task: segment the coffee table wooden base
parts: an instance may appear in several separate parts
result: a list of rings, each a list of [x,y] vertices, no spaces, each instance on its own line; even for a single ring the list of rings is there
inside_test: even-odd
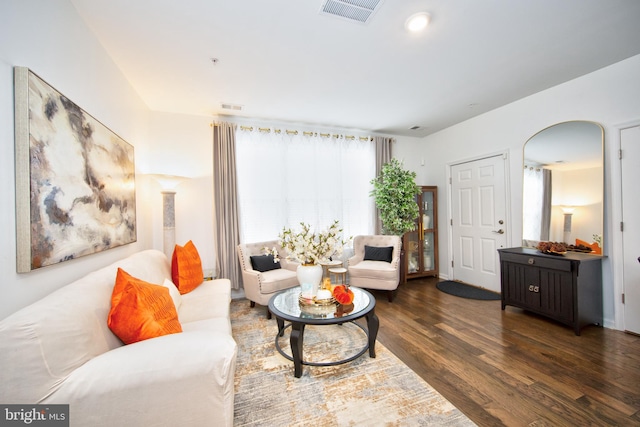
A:
[[[294,362],[294,376],[299,379],[302,374],[302,365],[315,366],[333,366],[350,362],[360,357],[368,350],[370,358],[375,358],[375,344],[379,325],[379,321],[374,312],[369,312],[366,316],[367,324],[367,328],[354,321],[350,321],[345,323],[352,323],[363,331],[367,337],[367,344],[356,354],[347,358],[335,361],[327,362],[319,362],[305,361],[303,357],[303,346],[304,332],[306,324],[301,322],[292,322],[285,326],[283,319],[276,317],[279,331],[275,339],[275,344],[276,348],[281,355],[287,359]],[[285,329],[291,327],[290,340],[290,347],[293,355],[287,354],[281,347],[278,338],[284,336]]]
[[[302,376],[303,365],[320,366],[331,366],[349,362],[361,356],[368,350],[370,358],[375,358],[375,344],[379,327],[379,320],[375,313],[375,298],[368,291],[352,286],[353,299],[350,305],[344,306],[340,305],[328,307],[328,312],[317,313],[303,312],[299,297],[301,290],[299,286],[278,292],[269,301],[268,308],[276,319],[278,327],[278,333],[275,340],[275,346],[279,353],[289,360],[294,361],[294,373],[297,378]],[[366,345],[354,355],[341,360],[325,362],[308,362],[304,360],[303,353],[304,334],[306,325],[324,326],[329,325],[340,325],[345,323],[353,323],[361,329],[367,336]],[[286,354],[280,346],[278,338],[284,336],[285,329],[290,327],[290,337],[291,355]],[[362,318],[366,318],[366,327],[354,321]],[[285,328],[285,321],[288,322]]]

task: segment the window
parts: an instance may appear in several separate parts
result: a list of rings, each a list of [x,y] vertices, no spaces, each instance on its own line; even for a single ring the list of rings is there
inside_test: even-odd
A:
[[[523,240],[535,244],[540,241],[549,239],[551,200],[550,201],[551,171],[540,167],[529,166],[531,167],[525,167],[523,177],[523,194],[528,195],[523,201]]]
[[[369,194],[372,188],[370,182],[375,176],[375,147],[373,141],[327,136],[307,132],[293,135],[283,130],[279,133],[273,132],[240,130],[236,135],[236,150],[240,220],[240,238],[242,242],[255,242],[276,239],[284,226],[297,228],[300,222],[308,223],[317,230],[325,229],[336,219],[340,221],[345,238],[361,234],[372,234],[374,229],[374,203]]]

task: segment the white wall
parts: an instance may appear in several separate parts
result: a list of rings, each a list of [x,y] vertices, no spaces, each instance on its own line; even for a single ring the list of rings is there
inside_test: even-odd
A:
[[[430,184],[439,186],[439,237],[440,271],[446,275],[450,268],[449,227],[441,226],[448,221],[446,200],[449,189],[446,179],[448,164],[506,150],[509,154],[510,213],[512,219],[507,225],[511,246],[520,246],[522,227],[522,148],[527,139],[540,130],[558,122],[573,120],[587,120],[601,123],[605,130],[605,223],[604,238],[605,254],[610,258],[604,259],[604,304],[605,326],[619,327],[619,310],[620,276],[612,270],[612,258],[616,257],[620,233],[613,227],[620,207],[613,204],[620,189],[614,187],[619,169],[617,158],[618,143],[617,126],[640,118],[640,56],[635,56],[624,61],[489,112],[429,136],[416,143],[413,138],[399,139],[394,156],[405,159],[405,164],[412,166],[419,176],[419,184]],[[415,166],[415,159],[425,159],[425,166]]]
[[[192,240],[200,255],[204,269],[215,269],[215,259],[213,235],[213,142],[212,117],[152,112],[151,117],[149,149],[144,152],[142,160],[138,164],[141,173],[177,175],[187,177],[176,189],[175,201],[176,231],[176,243],[183,246],[188,240]],[[162,198],[159,185],[152,179],[149,183],[152,218],[153,247],[163,249],[162,223]]]
[[[147,139],[148,125],[148,110],[67,0],[3,0],[0,4],[0,240],[0,319],[88,272],[132,253],[151,246],[149,213],[144,203],[145,197],[137,187],[137,242],[124,246],[23,274],[16,273],[15,203],[14,156],[13,66],[24,66],[29,68],[67,97],[134,146],[137,160]]]
[[[550,236],[549,241],[564,241],[568,243],[575,243],[576,238],[593,243],[593,234],[601,234],[603,206],[599,198],[594,200],[595,195],[603,193],[602,168],[589,168],[573,170],[552,170],[552,206]],[[571,223],[571,232],[568,240],[564,240],[564,217],[563,206],[574,206]]]

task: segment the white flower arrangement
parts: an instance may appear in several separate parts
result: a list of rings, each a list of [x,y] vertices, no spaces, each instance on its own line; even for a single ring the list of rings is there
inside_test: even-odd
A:
[[[342,255],[343,248],[347,241],[343,240],[341,234],[343,230],[339,226],[339,221],[335,220],[331,226],[326,231],[318,233],[313,232],[310,225],[301,222],[301,231],[295,232],[291,229],[284,228],[279,237],[279,243],[286,251],[288,255],[286,259],[296,261],[302,264],[319,264],[320,262],[329,260],[329,258]],[[277,250],[265,248],[266,253],[273,255],[275,263],[279,261]]]

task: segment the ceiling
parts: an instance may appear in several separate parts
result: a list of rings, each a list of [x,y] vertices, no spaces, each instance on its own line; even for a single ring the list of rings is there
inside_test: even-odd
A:
[[[360,130],[385,134],[422,137],[475,116],[640,53],[640,0],[402,0],[384,0],[368,23],[364,24],[318,13],[326,0],[69,0],[151,110],[196,115],[228,115],[271,121]],[[403,28],[407,17],[421,10],[431,14],[430,26],[421,34],[410,34]],[[243,106],[241,111],[222,109],[223,103]]]

